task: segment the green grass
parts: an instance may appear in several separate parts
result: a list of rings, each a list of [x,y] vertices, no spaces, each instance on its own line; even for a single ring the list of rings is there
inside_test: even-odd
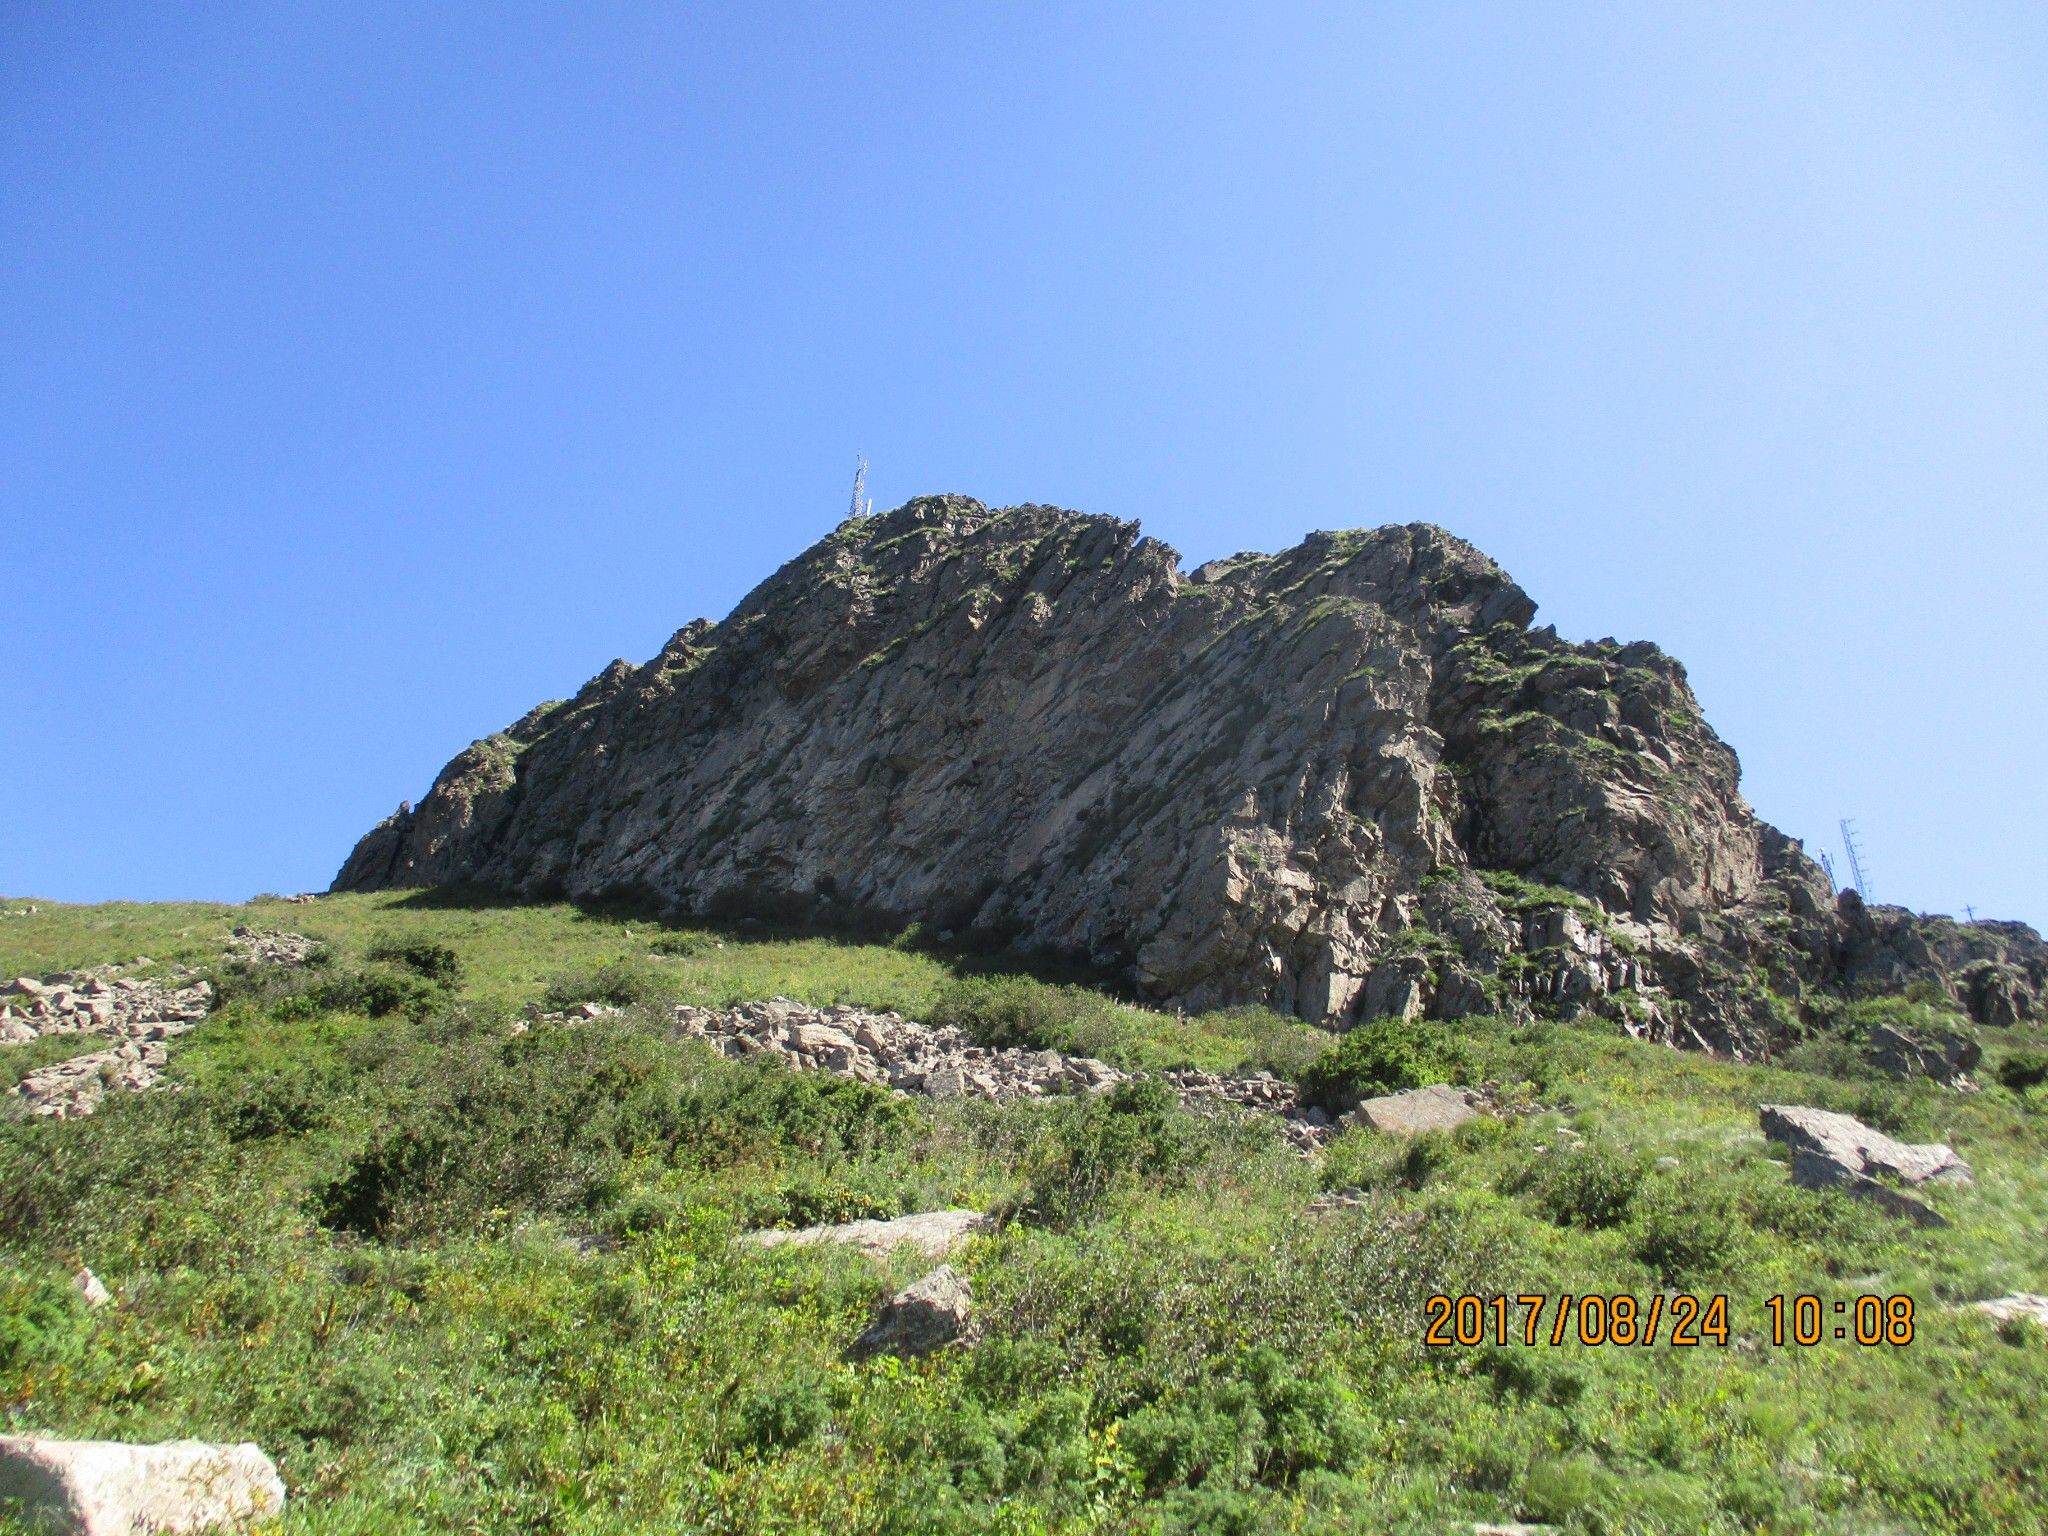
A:
[[[665,1003],[782,995],[948,1017],[991,1040],[1084,1047],[1132,1063],[1307,1068],[1320,1037],[1253,1009],[1183,1020],[920,945],[658,924],[555,906],[494,908],[365,895],[294,904],[55,907],[0,923],[0,969],[14,974],[149,957],[214,968],[224,1006],[171,1053],[176,1092],[117,1098],[84,1123],[0,1123],[0,1426],[77,1436],[254,1439],[277,1457],[294,1499],[284,1530],[306,1536],[407,1532],[1441,1532],[1475,1520],[1540,1519],[1572,1532],[2039,1532],[2048,1520],[2037,1408],[2048,1385],[2048,1335],[1994,1325],[1956,1304],[2014,1290],[2048,1291],[2048,1085],[2000,1086],[1996,1067],[2040,1053],[2042,1032],[1985,1030],[1987,1088],[1971,1096],[1877,1080],[1819,1052],[1800,1070],[1713,1062],[1578,1025],[1416,1024],[1394,1063],[1446,1063],[1544,1111],[1405,1144],[1352,1132],[1318,1161],[1296,1158],[1260,1120],[1188,1115],[1150,1091],[1039,1104],[932,1103],[718,1056],[661,1028]],[[912,1363],[844,1356],[881,1296],[921,1271],[817,1250],[740,1250],[734,1231],[956,1205],[995,1211],[1004,1225],[965,1252],[982,1332],[973,1346]],[[1975,1187],[1933,1194],[1950,1228],[1905,1227],[1844,1196],[1794,1190],[1754,1111],[1779,1100],[1844,1109],[1906,1136],[1949,1139],[1977,1169]],[[1430,1292],[1655,1294],[1667,1289],[1730,1295],[1731,1346],[1423,1345]],[[1911,1295],[1919,1331],[1905,1348],[1772,1345],[1764,1297]],[[307,931],[334,949],[317,972],[283,978],[220,966],[220,943],[235,922]],[[508,1033],[521,1009],[599,988],[628,1006],[615,1018]],[[89,1314],[68,1279],[90,1263],[120,1304]],[[1311,1216],[1317,1191],[1356,1185],[1365,1207]],[[563,1240],[592,1233],[618,1246],[586,1257]]]

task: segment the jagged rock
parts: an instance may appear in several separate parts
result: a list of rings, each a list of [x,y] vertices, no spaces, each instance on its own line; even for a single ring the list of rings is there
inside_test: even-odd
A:
[[[286,1492],[271,1460],[254,1444],[217,1445],[191,1440],[145,1445],[0,1434],[0,1511],[12,1502],[32,1529],[82,1536],[134,1536],[239,1529],[282,1512]]]
[[[912,1245],[929,1258],[944,1258],[974,1234],[993,1228],[992,1219],[974,1210],[954,1209],[912,1215],[888,1220],[866,1220],[789,1230],[769,1230],[743,1234],[739,1240],[746,1245],[765,1248],[781,1246],[839,1245],[855,1247],[872,1258],[884,1259],[901,1246]]]
[[[1969,1185],[1973,1181],[1970,1166],[1945,1145],[1901,1143],[1847,1115],[1809,1107],[1766,1105],[1759,1112],[1764,1135],[1792,1149],[1791,1180],[1799,1186],[1813,1189],[1841,1188],[1882,1206],[1889,1212],[1933,1227],[1947,1224],[1931,1206],[1880,1181],[1875,1175],[1887,1175],[1913,1187],[1930,1183]]]
[[[1439,1084],[1363,1101],[1347,1118],[1353,1123],[1387,1135],[1412,1136],[1434,1131],[1447,1131],[1480,1116],[1479,1097],[1470,1090]]]
[[[1804,1106],[1764,1105],[1759,1112],[1763,1134],[1797,1152],[1806,1151],[1850,1174],[1886,1174],[1912,1186],[1932,1182],[1967,1185],[1973,1181],[1971,1167],[1944,1144],[1904,1144],[1848,1115]]]
[[[1362,1017],[1479,1008],[1470,978],[1513,979],[1498,1006],[1575,1017],[1639,995],[1610,1014],[1644,1037],[1754,1056],[1784,1032],[1752,981],[1763,964],[1818,990],[1934,979],[1981,1016],[2031,1017],[2048,982],[2048,947],[2020,924],[1958,924],[1837,901],[1824,875],[1793,840],[1756,821],[1739,793],[1737,759],[1703,722],[1681,665],[1646,642],[1573,644],[1530,624],[1536,605],[1483,553],[1425,524],[1309,536],[1298,548],[1181,570],[1176,554],[1126,523],[1030,505],[997,512],[964,497],[925,497],[880,517],[853,519],[760,586],[721,624],[693,621],[642,667],[615,662],[566,703],[545,705],[454,758],[417,808],[408,804],[362,839],[336,878],[339,891],[466,882],[512,894],[587,899],[628,891],[678,914],[887,919],[1115,969],[1147,996],[1196,1008],[1255,1002],[1341,1026]],[[1460,953],[1460,976],[1402,939],[1424,926]],[[1525,881],[1511,900],[1479,878],[1490,871]],[[971,1072],[940,1086],[972,1093]]]
[[[857,1356],[887,1354],[906,1357],[927,1354],[966,1335],[971,1320],[972,1294],[968,1281],[949,1265],[944,1265],[898,1293],[886,1303],[879,1317],[855,1342],[850,1352]]]
[[[1981,1047],[1967,1036],[1947,1031],[1923,1035],[1885,1023],[1872,1028],[1865,1055],[1872,1065],[1891,1076],[1902,1078],[1924,1076],[1946,1086],[1974,1087],[1967,1073],[1981,1061]]]

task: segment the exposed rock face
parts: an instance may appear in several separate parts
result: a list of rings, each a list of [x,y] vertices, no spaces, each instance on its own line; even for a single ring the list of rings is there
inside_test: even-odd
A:
[[[2048,983],[2048,950],[2018,925],[1976,924],[1931,938],[1913,918],[1836,907],[1825,877],[1794,843],[1756,820],[1738,793],[1736,756],[1706,727],[1679,664],[1646,642],[1573,644],[1530,626],[1536,605],[1480,551],[1428,525],[1317,535],[1279,556],[1242,555],[1183,574],[1174,551],[1111,519],[940,496],[847,524],[756,589],[723,624],[695,621],[641,668],[617,661],[566,704],[545,705],[452,761],[428,795],[367,834],[335,880],[337,890],[467,882],[523,896],[642,896],[677,914],[888,919],[1105,966],[1147,995],[1197,1008],[1254,1001],[1341,1026],[1367,1015],[1600,1010],[1646,1036],[1749,1053],[1784,1026],[1751,982],[1762,964],[1800,985],[1931,976],[1983,1016],[2030,1017]]]
[[[286,1490],[269,1458],[255,1444],[215,1445],[192,1440],[149,1445],[53,1439],[35,1436],[0,1436],[0,1513],[19,1513],[30,1529],[79,1536],[120,1536],[238,1530],[282,1512]]]
[[[1865,1055],[1872,1065],[1891,1076],[1902,1078],[1924,1076],[1950,1087],[1975,1088],[1968,1072],[1981,1060],[1981,1048],[1964,1034],[1947,1031],[1920,1033],[1881,1023],[1872,1029]]]
[[[1970,1303],[1972,1308],[2000,1322],[2031,1322],[2048,1330],[2048,1297],[2030,1293],[2015,1293],[2006,1296]]]

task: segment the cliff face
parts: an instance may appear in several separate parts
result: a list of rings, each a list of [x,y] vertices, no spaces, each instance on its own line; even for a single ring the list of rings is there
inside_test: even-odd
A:
[[[547,705],[454,759],[425,798],[368,833],[335,880],[337,890],[468,882],[520,896],[640,896],[679,914],[883,917],[1113,968],[1144,994],[1197,1007],[1256,1001],[1340,1025],[1368,1013],[1599,1008],[1636,1031],[1742,1051],[1762,1048],[1782,1014],[1756,980],[1775,966],[1786,990],[1844,984],[1859,965],[1978,990],[2030,1015],[2044,982],[2038,938],[1983,929],[1985,953],[1951,965],[1926,944],[1886,970],[1871,914],[1839,912],[1821,872],[1742,802],[1735,756],[1703,722],[1679,664],[1646,643],[1573,645],[1529,626],[1536,605],[1480,551],[1427,525],[1316,535],[1278,556],[1243,555],[1184,574],[1173,551],[1119,521],[1032,506],[1000,510],[942,496],[847,524],[758,587],[722,624],[691,623],[643,667],[616,662],[566,704]],[[1996,981],[1960,977],[1981,961]]]

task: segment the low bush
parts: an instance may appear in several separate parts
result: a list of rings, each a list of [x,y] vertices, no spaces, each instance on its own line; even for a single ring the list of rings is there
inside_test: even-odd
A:
[[[551,1011],[564,1011],[586,1002],[612,1005],[617,1007],[660,1006],[673,1002],[677,984],[657,966],[639,959],[623,958],[598,967],[560,974],[549,980],[542,997],[542,1006]]]
[[[1123,1084],[1107,1096],[1078,1098],[1052,1106],[1023,1162],[1028,1212],[1055,1228],[1072,1226],[1096,1214],[1119,1182],[1144,1176],[1172,1188],[1199,1159],[1195,1128],[1170,1087],[1156,1080],[1142,1079]]]
[[[1244,1073],[1269,1072],[1278,1077],[1296,1081],[1333,1043],[1331,1032],[1261,1007],[1240,1007],[1201,1017],[1201,1023],[1219,1025],[1226,1032],[1246,1038],[1247,1044],[1235,1070]]]
[[[2016,1093],[2023,1093],[2048,1081],[2048,1051],[2023,1051],[2014,1051],[1998,1063],[1994,1070],[1994,1076],[2001,1085]]]
[[[1527,1178],[1544,1215],[1556,1225],[1603,1231],[1626,1222],[1648,1171],[1643,1157],[1601,1141],[1589,1141],[1575,1148],[1558,1150],[1546,1156]]]
[[[993,1048],[1027,1048],[1094,1057],[1120,1065],[1131,1065],[1135,1033],[1116,1003],[1101,994],[1081,987],[1051,985],[1024,976],[964,978],[943,988],[929,1011],[928,1021],[934,1025],[955,1027],[976,1043]]]
[[[1661,1178],[1639,1183],[1631,1197],[1618,1202],[1628,1212],[1632,1252],[1668,1287],[1684,1287],[1724,1276],[1739,1264],[1748,1246],[1748,1228],[1732,1194],[1718,1185]],[[1594,1214],[1610,1215],[1612,1205],[1594,1196]],[[1619,1181],[1610,1190],[1609,1201],[1621,1190]],[[1566,1161],[1582,1161],[1583,1152]]]
[[[1470,1050],[1441,1023],[1388,1017],[1364,1021],[1323,1051],[1298,1076],[1304,1100],[1337,1114],[1355,1107],[1362,1099],[1437,1083],[1469,1081],[1474,1064]]]
[[[401,967],[431,982],[452,988],[461,981],[462,967],[457,954],[447,946],[422,940],[387,938],[376,942],[368,952],[368,959]]]

